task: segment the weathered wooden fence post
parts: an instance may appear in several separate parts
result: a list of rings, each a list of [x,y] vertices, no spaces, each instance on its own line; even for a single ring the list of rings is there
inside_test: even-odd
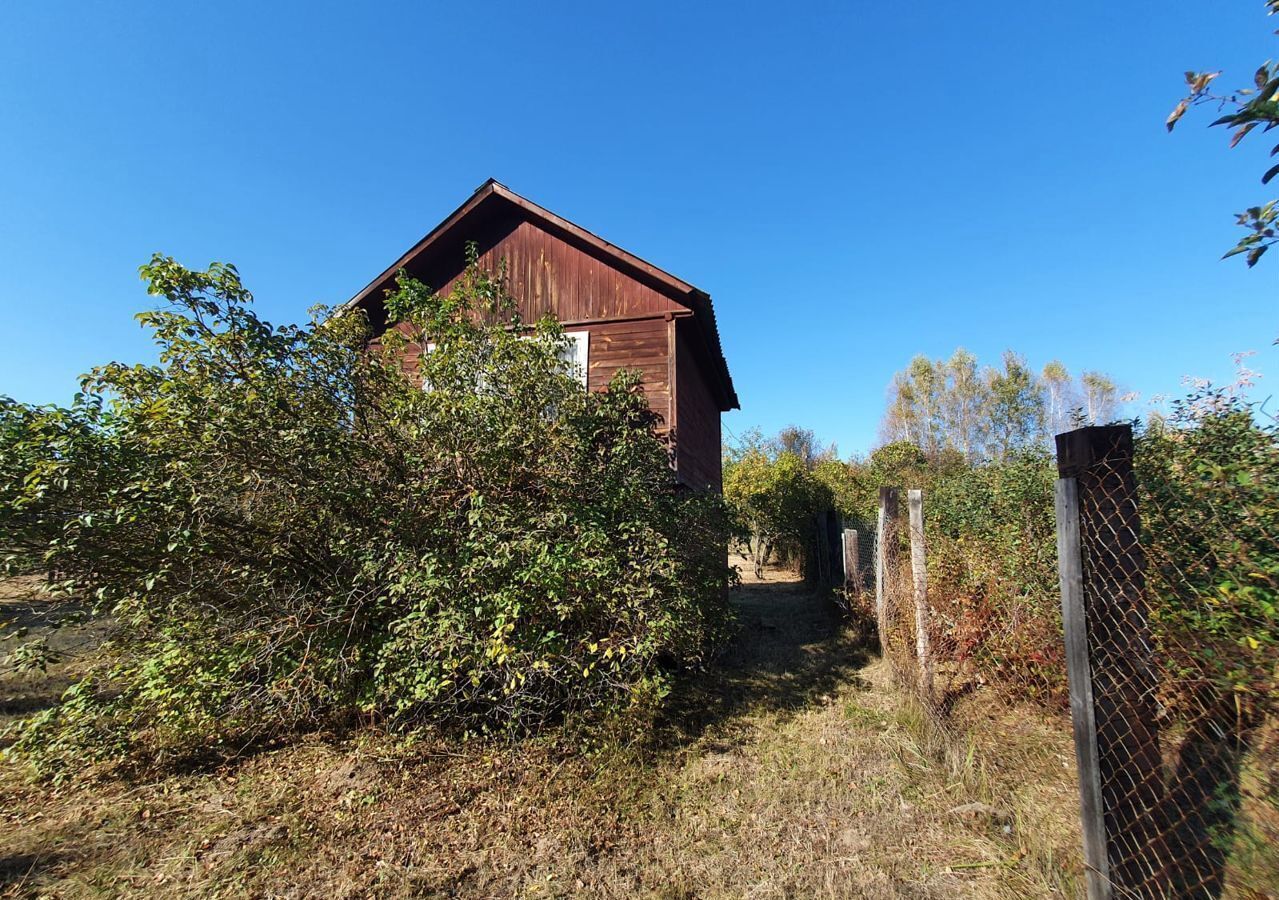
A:
[[[827,517],[825,511],[814,514],[815,538],[814,551],[816,555],[815,564],[815,577],[818,584],[827,585],[831,583],[831,573],[829,539],[827,524]]]
[[[929,622],[930,618],[927,593],[926,552],[922,507],[923,497],[922,490],[912,488],[908,492],[909,530],[915,613],[916,649],[919,679],[919,689],[926,702],[932,703],[934,677],[929,635]]]
[[[859,535],[857,530],[845,528],[842,533],[842,547],[844,567],[844,582],[846,588],[851,587],[855,590],[860,592],[862,585],[858,543]]]
[[[1110,887],[1091,676],[1089,664],[1084,606],[1077,484],[1074,478],[1060,478],[1056,484],[1056,516],[1060,587],[1073,729],[1079,785],[1081,821],[1088,900],[1110,900]]]
[[[888,624],[886,620],[887,591],[886,580],[892,577],[896,555],[896,526],[898,515],[898,489],[891,487],[880,487],[879,492],[879,505],[876,536],[876,614],[881,652],[887,651],[889,645],[888,634]]]
[[[1122,425],[1082,428],[1056,437],[1059,477],[1073,484],[1075,524],[1071,525],[1071,486],[1059,486],[1059,536],[1065,626],[1075,727],[1092,731],[1093,748],[1077,746],[1082,791],[1087,782],[1097,781],[1091,797],[1081,796],[1084,808],[1100,799],[1105,841],[1104,868],[1094,845],[1090,885],[1108,878],[1107,889],[1126,896],[1161,897],[1166,895],[1168,859],[1162,831],[1162,765],[1158,726],[1157,682],[1145,592],[1145,556],[1141,545],[1131,427]]]

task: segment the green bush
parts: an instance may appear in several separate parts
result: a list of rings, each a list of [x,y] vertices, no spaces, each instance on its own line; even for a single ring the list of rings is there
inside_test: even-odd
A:
[[[664,695],[671,667],[698,664],[727,626],[724,510],[717,497],[680,492],[636,377],[621,374],[606,392],[587,393],[558,360],[565,339],[551,320],[528,327],[514,319],[502,278],[471,265],[460,287],[444,297],[403,276],[387,307],[399,326],[366,351],[367,327],[359,313],[317,311],[311,325],[274,327],[257,316],[233,266],[215,265],[201,273],[156,256],[142,274],[168,307],[139,316],[160,345],[158,366],[109,364],[92,372],[70,410],[0,403],[0,535],[15,558],[39,558],[63,590],[85,597],[117,623],[103,664],[67,692],[62,704],[23,723],[13,750],[51,766],[92,755],[180,753],[368,716],[402,729],[429,722],[469,732],[519,733],[572,711],[616,713],[650,704]],[[426,391],[402,363],[409,345],[435,348],[419,358]]]
[[[729,460],[724,472],[724,496],[733,512],[739,539],[752,563],[757,578],[763,578],[764,569],[777,553],[792,559],[803,559],[815,535],[815,515],[831,508],[830,491],[813,473],[797,453],[786,450],[776,452],[762,446],[751,446]]]
[[[962,675],[973,676],[1004,692],[1050,704],[1065,702],[1066,686],[1057,565],[1053,487],[1057,471],[1050,455],[1042,451],[1025,451],[1000,460],[938,475],[926,497],[926,524],[929,554],[929,595],[939,633],[934,642],[938,656],[954,662]]]
[[[1257,722],[1279,708],[1279,543],[1279,430],[1240,401],[1210,390],[1183,401],[1171,423],[1157,423],[1137,438],[1136,460],[1152,629],[1162,663],[1169,673],[1163,700],[1171,713],[1192,718],[1206,708],[1219,705],[1236,722]]]

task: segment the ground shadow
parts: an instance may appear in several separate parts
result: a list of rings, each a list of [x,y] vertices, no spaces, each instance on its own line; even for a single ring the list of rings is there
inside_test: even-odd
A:
[[[0,888],[9,887],[15,889],[37,886],[45,872],[68,858],[64,854],[54,853],[27,854],[20,853],[15,855],[0,856]]]
[[[0,672],[0,748],[9,745],[15,736],[7,730],[14,722],[55,707],[66,689],[79,678],[75,663],[102,644],[112,627],[108,618],[90,618],[85,607],[76,601],[63,599],[52,600],[40,593],[42,581],[29,578],[0,579],[0,661],[22,648],[30,654],[31,665],[24,671],[11,663]]]
[[[715,726],[718,738],[733,742],[732,720],[752,712],[795,712],[818,702],[869,662],[871,656],[855,630],[848,627],[831,593],[812,589],[799,581],[747,583],[734,591],[731,599],[739,620],[739,633],[724,653],[707,671],[683,679],[673,692],[653,739],[665,748],[689,744]]]
[[[1168,879],[1173,896],[1219,897],[1225,892],[1231,849],[1242,809],[1241,777],[1244,763],[1252,749],[1252,740],[1261,722],[1240,712],[1231,694],[1212,697],[1208,691],[1202,699],[1203,712],[1193,721],[1180,744],[1176,763],[1165,789],[1160,822],[1167,830]]]

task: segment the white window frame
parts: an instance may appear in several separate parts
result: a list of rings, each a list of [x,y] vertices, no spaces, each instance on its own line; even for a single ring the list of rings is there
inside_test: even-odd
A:
[[[583,387],[589,389],[589,362],[590,332],[585,330],[564,332],[564,337],[573,343],[573,358],[560,357],[571,375],[581,383]],[[424,345],[422,353],[426,355],[432,353],[436,350],[436,343],[429,342]],[[422,379],[422,390],[429,392],[432,388],[429,381],[423,374]],[[529,340],[532,336],[522,336],[520,340]]]
[[[560,359],[565,364],[568,374],[576,378],[584,387],[589,389],[589,360],[590,332],[583,330],[563,332],[563,337],[573,344],[574,357],[570,359],[561,354]],[[531,340],[535,337],[531,334],[521,336],[520,340]]]
[[[436,350],[436,342],[428,342],[422,346],[421,356],[428,355]],[[425,374],[421,374],[421,389],[425,392],[429,392],[433,389],[429,380]]]
[[[575,344],[575,354],[573,360],[565,359],[565,363],[570,367],[570,374],[574,375],[580,381],[584,388],[589,388],[589,363],[590,331],[565,331],[564,336]]]

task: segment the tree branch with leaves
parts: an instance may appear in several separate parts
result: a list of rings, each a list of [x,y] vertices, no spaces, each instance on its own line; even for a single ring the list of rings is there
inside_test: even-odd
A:
[[[1257,128],[1267,133],[1279,125],[1279,63],[1267,61],[1254,72],[1252,85],[1221,94],[1213,90],[1213,84],[1222,73],[1189,71],[1184,74],[1189,93],[1178,102],[1166,120],[1166,127],[1171,132],[1190,108],[1214,104],[1222,114],[1208,126],[1232,128],[1229,147],[1233,148]],[[1279,238],[1279,200],[1271,200],[1237,214],[1237,223],[1249,231],[1222,258],[1243,254],[1248,267],[1253,267]],[[1279,173],[1279,162],[1269,167],[1260,179],[1263,185],[1269,184]],[[1267,15],[1279,14],[1279,0],[1266,0]],[[1271,158],[1279,154],[1279,143],[1270,150]]]

